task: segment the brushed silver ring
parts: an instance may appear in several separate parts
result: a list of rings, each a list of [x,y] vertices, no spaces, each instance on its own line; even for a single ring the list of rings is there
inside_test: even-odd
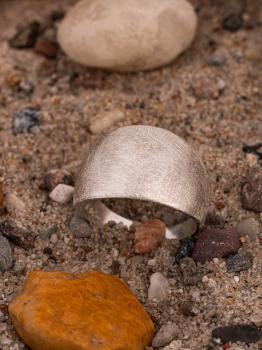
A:
[[[113,212],[100,201],[107,198],[116,198],[137,199],[161,204],[187,214],[202,226],[205,220],[208,206],[209,190],[207,175],[204,165],[200,158],[184,140],[171,132],[161,128],[150,126],[136,125],[123,127],[117,129],[103,137],[90,148],[77,178],[74,195],[74,205],[89,204],[93,209],[98,221],[104,224],[110,221],[121,222],[128,226],[132,225],[132,221]],[[173,227],[168,227],[166,233],[167,238],[174,238],[174,232]]]

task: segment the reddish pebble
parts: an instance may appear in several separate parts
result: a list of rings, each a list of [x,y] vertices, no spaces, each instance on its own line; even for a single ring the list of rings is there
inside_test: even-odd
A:
[[[35,52],[44,56],[47,58],[52,59],[56,58],[58,50],[58,45],[55,43],[50,41],[38,40],[35,45],[34,48],[34,50]]]
[[[210,261],[214,258],[224,258],[232,254],[236,253],[240,246],[239,234],[233,229],[207,229],[198,234],[196,243],[192,253],[192,258],[197,262],[203,263],[207,261]]]
[[[137,225],[135,233],[135,252],[139,254],[144,253],[148,253],[157,248],[161,243],[165,236],[166,227],[164,223],[161,221],[157,219],[153,220],[151,220]]]
[[[225,204],[222,202],[216,202],[215,205],[218,210],[220,210],[224,208],[225,208]]]

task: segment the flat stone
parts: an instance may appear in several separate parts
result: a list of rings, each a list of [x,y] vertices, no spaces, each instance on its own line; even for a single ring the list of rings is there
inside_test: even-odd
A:
[[[74,184],[74,181],[72,176],[71,173],[64,169],[51,169],[44,175],[42,188],[48,191],[52,191],[57,185],[61,184],[70,185],[70,186]]]
[[[70,201],[73,197],[74,189],[74,187],[68,185],[62,184],[58,184],[49,195],[50,198],[54,201],[60,204],[65,204]]]
[[[150,284],[148,292],[148,300],[151,301],[155,301],[159,302],[164,300],[167,298],[170,287],[168,279],[161,273],[160,272],[156,272],[151,275],[150,280]]]
[[[244,209],[251,210],[257,212],[262,212],[262,167],[256,166],[254,166],[249,169],[246,175],[246,179],[244,185],[242,186],[241,193],[241,198],[242,206]]]
[[[205,263],[206,261],[210,261],[214,258],[224,258],[236,253],[240,246],[239,234],[233,229],[206,229],[198,234],[197,239],[195,246],[191,255],[195,262]]]
[[[102,132],[106,130],[116,123],[124,119],[125,115],[122,111],[116,110],[112,111],[109,111],[105,112],[101,115],[98,115],[90,121],[89,125],[89,129],[93,134],[97,134]]]
[[[175,323],[169,321],[168,323],[162,326],[154,337],[152,343],[152,347],[158,348],[166,345],[170,343],[178,334],[177,327]]]
[[[166,228],[165,224],[161,221],[157,219],[153,220],[150,220],[146,222],[139,224],[136,226],[135,237],[135,252],[139,254],[148,253],[154,250],[160,246],[162,241],[165,237]]]
[[[185,285],[195,285],[199,282],[200,282],[202,278],[202,274],[199,273],[196,265],[193,259],[189,257],[184,257],[186,258],[181,259],[179,264],[181,273],[182,273],[182,278]]]
[[[226,265],[228,272],[238,272],[247,270],[252,267],[252,261],[253,259],[251,253],[247,252],[244,248],[240,248],[238,252],[234,255],[229,257],[226,262]]]
[[[195,35],[197,24],[197,17],[191,4],[185,0],[124,0],[116,0],[108,2],[108,0],[82,0],[73,7],[62,22],[58,31],[58,40],[62,48],[73,60],[84,65],[122,71],[134,71],[151,69],[171,62],[190,45]]]
[[[0,272],[4,272],[11,268],[12,264],[12,254],[10,245],[7,239],[0,234]]]
[[[212,337],[218,339],[223,343],[227,343],[230,342],[234,343],[237,342],[241,342],[249,344],[251,343],[255,343],[262,339],[262,330],[254,326],[247,325],[243,325],[239,324],[241,325],[235,325],[223,327],[219,327],[213,330],[212,333]]]
[[[73,216],[70,222],[70,231],[77,237],[81,238],[85,238],[90,237],[91,233],[91,228],[89,224],[84,220],[76,216]]]
[[[256,239],[262,231],[260,225],[258,221],[253,218],[249,218],[247,219],[246,219],[237,224],[236,229],[236,230],[240,237],[241,236],[245,235],[249,236],[249,237],[251,241],[256,240]]]
[[[154,326],[149,316],[125,283],[116,277],[97,272],[87,272],[76,276],[68,273],[35,271],[30,273],[21,292],[9,305],[9,312],[13,323],[19,335],[32,350],[98,350],[110,350],[123,349],[127,350],[144,349],[151,343],[154,331]]]

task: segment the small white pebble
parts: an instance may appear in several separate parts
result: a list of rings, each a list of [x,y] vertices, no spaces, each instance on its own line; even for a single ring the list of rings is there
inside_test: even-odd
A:
[[[68,202],[72,199],[74,191],[74,187],[68,185],[62,184],[58,184],[49,195],[50,198],[54,201],[60,204],[64,204]]]
[[[205,274],[202,278],[202,282],[204,283],[208,283],[209,279]]]
[[[71,240],[67,237],[64,237],[64,241],[67,245],[70,241]]]
[[[56,234],[52,234],[50,239],[51,243],[55,244],[57,242],[58,238]]]
[[[234,276],[233,278],[236,283],[238,283],[240,280],[239,276]]]

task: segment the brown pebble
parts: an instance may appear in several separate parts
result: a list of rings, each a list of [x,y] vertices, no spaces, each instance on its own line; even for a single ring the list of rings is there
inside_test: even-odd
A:
[[[10,47],[18,49],[32,48],[34,45],[40,30],[40,25],[37,21],[33,21],[25,26],[25,27],[20,29],[10,41],[9,40]]]
[[[241,190],[241,196],[242,206],[244,209],[251,210],[257,212],[262,212],[262,168],[257,166],[254,166],[249,169],[246,175],[246,180]]]
[[[137,225],[135,233],[135,252],[139,254],[144,253],[148,253],[157,248],[161,243],[165,236],[166,227],[165,224],[161,221],[157,219],[153,220],[150,220],[146,222]]]
[[[57,55],[59,46],[54,42],[41,39],[37,41],[34,47],[34,51],[38,54],[42,55],[47,58],[50,59],[55,59]]]
[[[67,171],[63,169],[53,169],[49,171],[44,175],[43,183],[41,187],[46,190],[48,191],[52,191],[56,186],[60,184],[73,185],[74,183],[72,175]]]
[[[223,258],[235,253],[236,253],[240,246],[239,234],[233,229],[206,229],[198,234],[196,243],[192,253],[192,257],[196,262],[205,263],[206,261],[210,261],[214,258]]]
[[[16,245],[21,247],[25,249],[29,249],[34,247],[34,238],[31,232],[20,227],[16,226],[12,223],[6,220],[0,222],[0,233],[4,236],[10,241]]]
[[[225,208],[225,204],[223,202],[219,201],[220,202],[216,202],[215,205],[218,210],[222,210],[221,209]]]

